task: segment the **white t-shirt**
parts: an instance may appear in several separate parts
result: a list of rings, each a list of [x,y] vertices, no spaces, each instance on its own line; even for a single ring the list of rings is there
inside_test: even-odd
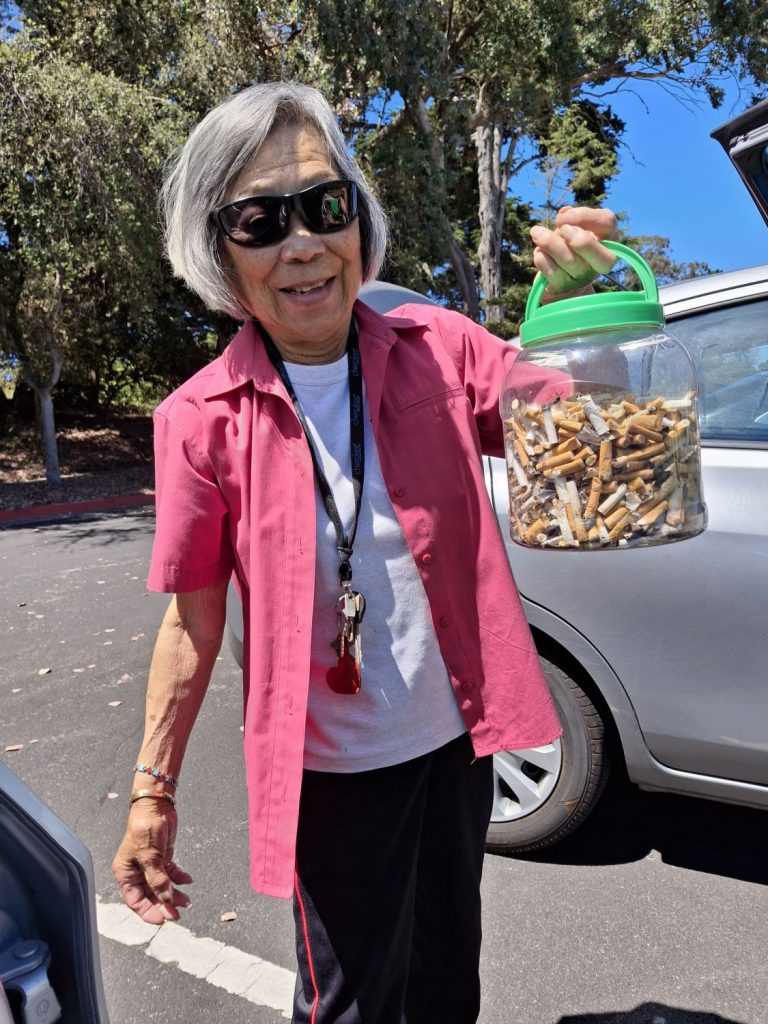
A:
[[[337,694],[326,684],[326,671],[337,662],[331,644],[337,635],[336,605],[340,594],[335,532],[315,480],[317,553],[310,676],[304,766],[314,771],[355,772],[397,764],[434,750],[466,731],[439,648],[424,588],[388,495],[381,471],[364,390],[365,466],[360,515],[352,554],[353,588],[365,595],[366,609],[362,625],[362,686],[359,694]],[[317,365],[285,364],[312,435],[314,445],[347,532],[354,518],[354,503],[350,454],[348,366],[346,355],[334,363]]]

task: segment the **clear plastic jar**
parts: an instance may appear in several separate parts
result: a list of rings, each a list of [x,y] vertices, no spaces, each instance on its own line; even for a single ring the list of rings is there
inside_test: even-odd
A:
[[[521,334],[523,350],[504,380],[500,403],[504,427],[510,498],[510,530],[513,541],[525,546],[559,550],[598,550],[655,545],[695,536],[706,527],[706,510],[702,495],[696,372],[686,348],[663,328],[664,320],[653,273],[639,255],[617,243],[604,243],[630,263],[639,275],[646,291],[609,293],[568,299],[542,307],[538,304],[547,282],[538,277],[532,289]]]

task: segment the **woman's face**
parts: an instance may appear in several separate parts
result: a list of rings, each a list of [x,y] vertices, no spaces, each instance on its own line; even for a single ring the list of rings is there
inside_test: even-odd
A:
[[[233,287],[239,300],[270,334],[284,358],[299,362],[327,362],[340,357],[345,347],[353,306],[362,283],[362,262],[358,219],[339,231],[327,234],[312,233],[295,210],[291,216],[289,235],[281,241],[262,247],[244,248],[223,237],[225,259],[235,276]],[[224,204],[254,195],[289,195],[338,176],[321,138],[311,126],[282,125],[272,131],[253,160],[247,165],[225,195]]]

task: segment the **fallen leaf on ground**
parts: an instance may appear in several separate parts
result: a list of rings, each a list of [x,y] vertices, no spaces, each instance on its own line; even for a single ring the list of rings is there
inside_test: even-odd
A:
[[[116,707],[121,706],[123,702],[119,700],[116,700],[108,702],[108,706],[112,707]]]
[[[23,744],[12,744],[14,745],[9,745],[5,747],[5,752],[14,752],[19,751],[23,748]]]
[[[237,919],[237,914],[234,910],[221,914],[220,919],[223,922],[227,922],[232,921]]]
[[[43,668],[39,670],[38,671],[38,675],[42,676],[43,675],[51,673],[52,669],[49,667],[45,668]]]

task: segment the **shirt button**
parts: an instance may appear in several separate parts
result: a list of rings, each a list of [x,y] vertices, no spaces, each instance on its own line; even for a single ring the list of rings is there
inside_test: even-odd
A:
[[[421,556],[422,565],[429,565],[432,561],[432,557],[431,553],[427,552]]]
[[[450,625],[450,619],[446,616],[442,616],[439,621],[440,628],[448,628]]]
[[[473,683],[469,681],[465,681],[465,682],[461,684],[461,688],[466,694],[472,691],[474,687]]]
[[[394,488],[394,495],[398,497],[403,497],[405,494],[405,488],[401,486]]]

